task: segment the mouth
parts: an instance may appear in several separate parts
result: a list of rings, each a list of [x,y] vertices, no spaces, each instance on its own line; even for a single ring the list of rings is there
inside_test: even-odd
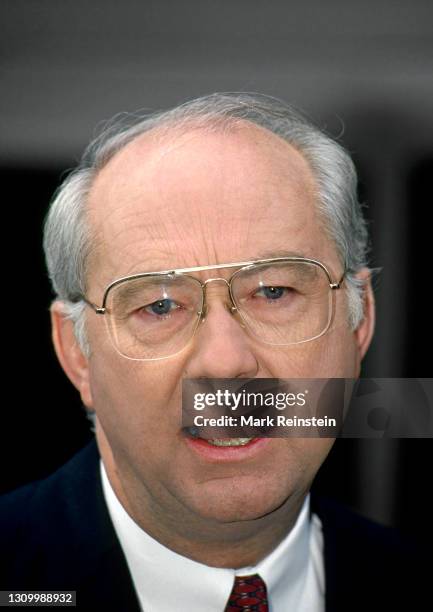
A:
[[[208,439],[202,438],[197,428],[191,427],[183,428],[182,433],[187,446],[196,455],[200,456],[202,460],[213,462],[239,461],[245,459],[251,458],[269,443],[270,438],[248,437],[243,437],[221,438],[217,437]]]

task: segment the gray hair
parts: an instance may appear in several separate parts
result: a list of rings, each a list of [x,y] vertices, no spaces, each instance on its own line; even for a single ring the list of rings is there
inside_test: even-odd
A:
[[[351,157],[341,145],[284,102],[266,95],[245,93],[215,93],[185,103],[171,110],[149,114],[121,115],[114,118],[87,148],[77,168],[67,177],[54,195],[45,223],[44,232],[44,247],[48,271],[56,297],[63,302],[65,315],[73,320],[76,338],[84,353],[89,355],[90,351],[85,332],[85,304],[81,298],[86,292],[86,265],[92,245],[92,234],[86,216],[86,200],[95,177],[114,155],[137,137],[156,128],[166,135],[174,128],[187,131],[192,126],[207,129],[230,129],[235,122],[248,121],[279,136],[300,152],[309,164],[315,178],[318,195],[318,207],[325,222],[326,230],[335,244],[341,261],[347,272],[345,284],[348,301],[349,324],[354,330],[363,319],[363,293],[364,283],[355,277],[356,272],[367,265],[368,243],[368,232],[357,195],[357,175]]]

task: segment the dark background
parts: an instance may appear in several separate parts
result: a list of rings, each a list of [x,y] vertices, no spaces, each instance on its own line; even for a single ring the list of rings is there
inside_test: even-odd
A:
[[[5,491],[51,472],[88,441],[91,435],[78,396],[58,366],[50,342],[48,309],[51,296],[43,261],[40,232],[48,203],[66,170],[74,166],[97,123],[120,111],[166,108],[187,99],[215,91],[257,91],[281,97],[302,109],[351,150],[360,172],[360,198],[369,205],[366,211],[373,240],[372,265],[384,268],[376,281],[377,333],[363,368],[363,376],[431,377],[431,290],[432,285],[431,242],[433,155],[433,5],[432,1],[381,0],[308,2],[241,0],[227,2],[206,0],[127,2],[78,0],[74,2],[3,0],[0,6],[1,37],[0,162],[3,221],[3,385],[0,490]],[[423,537],[431,518],[428,491],[431,480],[431,440],[338,440],[314,486],[373,518]]]

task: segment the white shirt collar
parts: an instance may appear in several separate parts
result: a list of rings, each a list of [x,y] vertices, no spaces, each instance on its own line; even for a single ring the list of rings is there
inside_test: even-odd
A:
[[[162,545],[139,527],[124,509],[113,490],[101,460],[101,470],[103,493],[114,528],[125,555],[143,612],[171,612],[175,610],[194,612],[223,612],[233,586],[235,576],[249,575],[258,573],[266,583],[271,611],[291,610],[315,612],[323,610],[324,592],[323,559],[323,543],[320,520],[316,517],[310,522],[309,511],[309,496],[307,496],[294,526],[290,532],[272,552],[255,566],[238,569],[230,569],[209,567],[178,554]]]

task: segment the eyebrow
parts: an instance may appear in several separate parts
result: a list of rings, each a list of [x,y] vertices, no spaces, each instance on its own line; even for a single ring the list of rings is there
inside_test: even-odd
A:
[[[288,257],[293,257],[312,258],[304,253],[290,250],[286,249],[274,249],[260,252],[248,259],[262,260],[260,259],[270,259]]]
[[[284,249],[274,249],[272,250],[262,251],[248,258],[244,258],[241,262],[230,262],[214,264],[210,264],[207,266],[198,266],[179,268],[169,267],[157,270],[154,269],[143,272],[137,272],[121,276],[110,282],[106,287],[104,293],[105,294],[110,287],[134,276],[140,276],[143,274],[157,274],[179,270],[192,272],[196,270],[196,268],[213,268],[218,269],[219,266],[224,267],[232,264],[253,262],[262,260],[283,258],[288,257],[298,257],[306,259],[314,259],[314,257],[305,254],[301,252]]]
[[[290,257],[313,258],[303,253],[286,249],[273,249],[260,252],[259,253],[255,252],[253,255],[245,257],[236,261],[229,261],[203,265],[204,266],[184,266],[178,267],[168,266],[161,268],[152,267],[148,265],[146,267],[150,269],[144,273],[149,273],[161,271],[168,271],[180,269],[188,269],[198,267],[206,267],[206,266],[218,268],[218,266],[222,266],[240,262],[251,262],[263,260]]]
[[[234,260],[209,264],[216,267],[219,265],[223,265],[232,263],[252,261],[257,261],[261,260],[283,258],[287,257],[291,257],[312,258],[311,255],[309,256],[303,253],[282,248],[280,249],[275,249],[255,252],[249,256],[238,258],[237,261]]]
[[[279,249],[275,249],[262,251],[251,256],[243,258],[241,262],[225,262],[216,264],[209,264],[209,267],[218,269],[218,266],[222,266],[229,265],[233,263],[251,262],[269,259],[273,259],[289,257],[299,257],[309,259],[314,259],[314,257],[306,255],[304,253],[281,248]],[[129,277],[144,274],[148,274],[164,272],[169,272],[173,270],[189,270],[193,271],[197,267],[202,267],[206,268],[206,266],[201,266],[183,267],[177,268],[168,266],[164,268],[155,269],[155,267],[145,266],[149,269],[143,272],[135,272],[125,275],[119,276],[114,280],[107,284],[107,287]]]
[[[204,267],[208,266],[218,268],[219,265],[229,265],[232,263],[256,261],[289,257],[314,258],[301,252],[281,248],[279,249],[275,249],[258,252],[242,258],[237,261],[229,261],[210,264],[206,264],[202,266],[170,266],[169,264],[164,267],[160,260],[156,263],[146,264],[146,270],[135,272],[130,273],[121,277],[127,277],[143,273],[150,273],[162,271],[168,271],[180,269],[186,269],[198,267]]]

